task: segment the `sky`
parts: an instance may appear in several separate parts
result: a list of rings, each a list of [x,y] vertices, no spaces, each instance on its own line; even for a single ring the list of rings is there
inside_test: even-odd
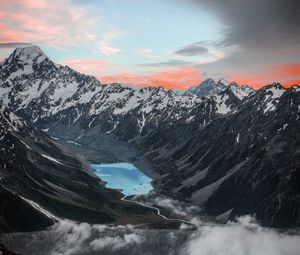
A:
[[[279,82],[286,86],[300,83],[300,1],[295,0],[162,0],[13,0],[0,0],[0,61],[9,56],[14,48],[32,44],[37,45],[55,62],[69,66],[83,73],[94,75],[103,83],[119,82],[143,86],[163,86],[169,89],[185,89],[198,84],[206,78],[219,79],[223,77],[228,80],[250,85],[256,88],[275,82]]]

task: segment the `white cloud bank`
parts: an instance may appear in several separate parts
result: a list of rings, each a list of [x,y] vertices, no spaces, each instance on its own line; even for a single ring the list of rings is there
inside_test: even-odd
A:
[[[0,242],[4,243],[7,247],[16,252],[21,254],[40,255],[94,255],[98,254],[113,255],[139,255],[143,254],[148,255],[300,255],[300,234],[295,234],[281,233],[271,229],[261,227],[250,216],[245,216],[225,225],[203,225],[201,221],[194,221],[200,224],[196,227],[192,228],[185,225],[179,230],[163,229],[143,229],[135,227],[131,225],[121,226],[93,225],[85,223],[77,223],[65,220],[61,221],[55,225],[48,231],[18,234],[11,236],[6,241],[4,237],[0,237]]]
[[[300,235],[291,235],[277,232],[274,230],[260,227],[252,217],[246,216],[238,219],[237,222],[231,223],[224,225],[200,227],[197,232],[193,234],[188,242],[183,249],[182,254],[195,255],[300,255]]]

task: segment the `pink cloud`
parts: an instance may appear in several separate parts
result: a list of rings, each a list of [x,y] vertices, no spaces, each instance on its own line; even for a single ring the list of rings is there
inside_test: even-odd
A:
[[[17,34],[16,31],[13,30],[8,27],[5,23],[1,23],[1,12],[0,14],[0,42],[5,43],[10,42],[21,41],[21,39],[20,35]]]
[[[100,51],[105,55],[112,55],[117,53],[120,52],[120,49],[112,46],[111,43],[112,40],[120,38],[120,37],[123,33],[122,31],[115,29],[114,30],[108,33],[103,36],[101,41],[98,44]]]
[[[1,2],[0,21],[0,42],[22,41],[31,42],[39,42],[59,48],[71,45],[76,45],[84,43],[89,43],[95,39],[92,31],[95,24],[95,20],[89,16],[86,9],[80,6],[72,4],[70,1],[61,1],[55,0],[51,1],[43,0],[10,0],[12,1],[2,0]]]
[[[121,50],[120,49],[112,47],[113,46],[110,46],[108,42],[104,41],[100,41],[99,43],[99,47],[101,52],[106,55],[112,55],[117,53]]]
[[[145,48],[137,50],[137,53],[144,57],[144,58],[151,59],[157,59],[160,57],[158,56],[153,54],[152,50],[148,48]]]
[[[112,70],[115,65],[111,62],[107,60],[87,59],[70,59],[62,62],[63,65],[67,65],[72,68],[82,73],[94,75],[98,75],[106,73],[108,73]]]

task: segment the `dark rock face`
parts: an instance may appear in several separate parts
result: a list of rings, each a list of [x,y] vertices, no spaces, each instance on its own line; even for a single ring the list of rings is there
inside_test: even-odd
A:
[[[51,226],[55,221],[33,207],[19,196],[15,194],[0,186],[0,209],[1,207],[0,216],[0,232],[16,232],[33,231],[45,229],[47,227]]]
[[[103,85],[92,77],[80,74],[67,67],[56,67],[46,56],[42,62],[34,60],[32,72],[28,73],[28,61],[22,62],[27,53],[22,53],[21,61],[16,59],[20,49],[2,65],[0,89],[0,100],[12,110],[51,135],[76,141],[93,146],[101,146],[104,137],[129,144],[139,150],[141,154],[150,160],[154,169],[161,176],[156,179],[156,186],[161,192],[188,200],[201,206],[212,215],[229,214],[231,218],[245,214],[254,214],[264,225],[278,227],[294,227],[300,225],[299,215],[300,193],[299,187],[300,145],[299,133],[300,125],[300,86],[286,89],[279,84],[273,84],[256,91],[246,86],[239,86],[235,83],[228,84],[221,80],[217,83],[210,79],[183,95],[159,88],[150,88],[134,89],[118,84]],[[27,73],[11,75],[11,67],[15,71],[24,69]],[[39,69],[42,65],[49,65],[46,72]]]
[[[3,255],[19,255],[15,253],[7,249],[6,249],[4,245],[0,244],[0,254]]]

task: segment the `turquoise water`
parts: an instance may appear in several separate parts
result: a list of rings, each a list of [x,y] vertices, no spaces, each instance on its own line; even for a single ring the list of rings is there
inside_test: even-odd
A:
[[[128,163],[114,163],[112,164],[91,164],[91,166],[95,171],[96,175],[98,175],[103,181],[107,182],[107,187],[115,189],[120,189],[124,195],[128,196],[131,195],[138,195],[150,193],[148,192],[154,188],[151,185],[152,179],[145,175],[134,166]]]

